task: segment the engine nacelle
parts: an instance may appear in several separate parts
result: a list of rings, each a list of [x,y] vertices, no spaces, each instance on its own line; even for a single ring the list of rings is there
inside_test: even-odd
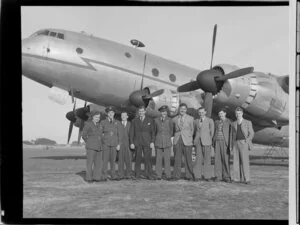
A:
[[[160,115],[159,111],[158,110],[161,106],[166,105],[169,107],[169,116],[173,117],[173,116],[177,115],[180,102],[180,97],[178,92],[173,91],[166,89],[165,88],[163,94],[160,95],[153,98],[149,103],[147,109],[147,114],[152,117],[156,117]],[[150,93],[152,93],[160,89],[154,86],[148,86],[150,87],[146,87],[150,90]]]
[[[169,116],[172,117],[178,115],[179,111],[179,107],[180,103],[186,103],[188,107],[188,109],[187,113],[195,117],[197,116],[197,114],[196,110],[200,107],[203,100],[200,93],[196,92],[183,93],[179,93],[165,88],[163,94],[153,98],[149,103],[147,109],[147,115],[151,116],[152,117],[156,117],[160,116],[160,112],[158,110],[161,106],[166,105],[169,107]],[[160,89],[154,86],[150,86],[146,88],[150,89],[150,93],[152,93]]]
[[[216,96],[215,96],[214,100],[219,103],[218,105],[223,107],[227,107],[234,108],[238,106],[242,106],[246,111],[254,117],[259,117],[264,119],[270,123],[274,120],[274,123],[278,123],[283,125],[288,123],[288,96],[278,84],[276,77],[272,75],[259,72],[254,72],[244,76],[228,80],[223,84],[222,88]],[[234,66],[223,65],[219,65],[216,67],[225,72],[223,73],[228,73],[235,70]]]

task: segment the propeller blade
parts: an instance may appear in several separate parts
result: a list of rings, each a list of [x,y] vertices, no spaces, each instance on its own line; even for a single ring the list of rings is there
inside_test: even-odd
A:
[[[207,113],[205,114],[209,117],[211,117],[212,108],[213,104],[212,94],[207,92],[206,94],[205,92],[204,103],[204,108],[205,108]]]
[[[71,93],[72,103],[74,103],[74,92],[72,88],[71,89]]]
[[[191,82],[184,84],[178,87],[177,90],[179,92],[186,92],[193,91],[199,89],[199,86],[197,81],[191,81]]]
[[[150,98],[156,97],[160,95],[164,92],[164,89],[160,89],[148,95],[143,96],[143,99],[147,100],[148,99],[152,99]]]
[[[77,143],[80,144],[81,135],[84,123],[84,122],[82,119],[79,129],[78,134],[78,138]]]
[[[69,144],[70,139],[72,132],[73,128],[73,124],[74,124],[71,120],[69,126],[68,137],[67,144]]]
[[[226,81],[226,80],[235,78],[246,75],[253,72],[254,68],[252,67],[245,67],[247,68],[243,68],[232,72],[227,74],[224,76],[223,76],[216,78],[216,81]]]
[[[142,76],[143,75],[142,77],[140,90],[144,89],[143,88],[143,84],[145,73],[145,68],[146,64],[147,54],[145,54],[144,59],[143,72]]]
[[[212,52],[211,59],[210,70],[212,67],[213,58],[214,54],[215,45],[217,30],[217,24],[215,24],[214,27],[213,35],[212,48]]]
[[[67,143],[69,144],[70,138],[72,133],[74,122],[70,121],[68,135],[68,139]],[[76,102],[76,98],[73,106],[73,112],[75,116]]]

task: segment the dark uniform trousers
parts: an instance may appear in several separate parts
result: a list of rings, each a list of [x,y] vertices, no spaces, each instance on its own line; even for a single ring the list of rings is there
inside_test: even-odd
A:
[[[181,136],[180,136],[178,141],[175,146],[175,158],[174,173],[174,177],[176,178],[180,178],[181,174],[181,169],[182,155],[184,155],[185,163],[185,175],[187,179],[189,179],[193,178],[194,174],[193,175],[192,156],[192,146],[188,146],[184,145],[183,141]]]
[[[157,177],[160,178],[162,177],[162,162],[164,159],[164,164],[165,174],[167,178],[170,178],[171,174],[170,163],[171,145],[172,147],[171,137],[173,136],[173,132],[174,128],[173,121],[168,117],[164,118],[160,117],[162,118],[157,118],[154,120],[155,124],[155,134],[156,138],[155,139],[156,159],[156,163],[155,168]]]
[[[101,141],[102,128],[99,123],[95,124],[91,121],[90,120],[86,122],[85,123],[82,132],[82,137],[86,144],[86,180],[89,181],[96,180],[100,180],[102,175],[103,152],[102,149],[101,145],[102,139]]]
[[[116,148],[119,144],[121,145],[122,132],[121,131],[121,125],[119,121],[115,120],[111,122],[107,119],[103,121],[102,120],[101,124],[103,132],[102,141],[103,139],[103,156],[104,160],[103,165],[103,175],[105,180],[107,178],[108,162],[109,161],[110,162],[110,166],[111,178],[116,178],[115,165],[116,158],[117,152]]]
[[[234,181],[250,181],[250,173],[249,156],[249,152],[248,145],[246,142],[246,140],[237,140],[234,145],[234,153],[233,158],[234,156],[233,168],[233,172],[232,177]]]
[[[132,171],[132,166],[131,161],[132,155],[131,157],[132,152],[129,147],[129,135],[131,123],[128,120],[125,127],[123,123],[122,126],[122,143],[120,146],[120,150],[118,153],[118,170],[119,176],[120,178],[124,178],[124,166],[126,166],[125,175],[127,177],[131,175]]]

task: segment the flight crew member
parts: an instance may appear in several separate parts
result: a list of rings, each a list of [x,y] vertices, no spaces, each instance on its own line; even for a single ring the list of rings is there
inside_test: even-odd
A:
[[[131,175],[132,171],[131,157],[131,151],[129,147],[129,139],[130,123],[128,120],[128,115],[126,111],[122,111],[124,112],[121,112],[121,118],[122,130],[121,128],[122,134],[122,139],[119,154],[118,169],[119,175],[119,179],[123,179],[124,177],[124,165],[126,166],[125,175],[125,179],[129,179]]]
[[[173,121],[167,116],[168,114],[168,106],[165,105],[159,108],[161,115],[160,117],[155,119],[154,121],[155,125],[155,148],[157,152],[156,153],[156,167],[155,165],[157,179],[160,180],[162,177],[162,160],[164,160],[165,173],[167,181],[168,180],[170,180],[171,176],[170,160],[171,150],[173,138]]]
[[[212,119],[208,117],[206,117],[206,110],[202,107],[201,106],[198,110],[198,115],[199,113],[200,118],[195,120],[194,123],[196,134],[194,140],[194,144],[196,147],[196,163],[194,168],[195,180],[199,180],[204,178],[207,182],[208,181],[212,178],[211,155],[211,151],[212,139],[214,135],[214,123]]]
[[[114,119],[115,111],[113,107],[108,107],[107,109],[106,107],[107,118],[100,123],[102,128],[103,136],[103,143],[104,157],[103,174],[105,181],[107,178],[108,161],[110,161],[110,165],[111,177],[112,180],[116,180],[118,179],[116,175],[115,168],[116,154],[120,149],[122,137],[122,133],[121,130],[122,128],[120,122]]]
[[[252,140],[254,136],[254,131],[252,126],[252,122],[243,118],[243,109],[237,106],[235,113],[237,120],[233,122],[232,126],[233,128],[233,160],[234,158],[233,165],[233,170],[232,177],[233,181],[238,182],[243,182],[249,185],[250,181],[250,174],[249,155],[249,151],[253,149]]]
[[[192,162],[192,148],[193,144],[194,122],[194,118],[186,114],[187,109],[187,105],[185,103],[181,103],[179,107],[179,115],[173,118],[173,122],[175,127],[174,141],[175,157],[175,162],[174,169],[173,180],[177,180],[180,179],[181,173],[181,169],[182,155],[184,155],[185,165],[185,179],[189,180],[193,180],[194,176]]]
[[[215,164],[214,166],[215,180],[222,180],[226,182],[230,182],[231,181],[230,172],[230,153],[232,150],[232,126],[231,121],[227,118],[226,117],[226,109],[221,109],[218,113],[219,118],[220,119],[215,121],[215,130],[213,140],[213,144],[215,151]]]
[[[89,184],[90,183],[94,181],[101,181],[102,177],[103,152],[102,146],[102,142],[101,137],[102,129],[99,122],[100,120],[100,112],[98,111],[91,111],[89,116],[89,120],[85,123],[82,132],[82,139],[85,141],[86,145],[86,180]]]
[[[141,178],[141,168],[142,152],[144,156],[144,165],[146,178],[153,181],[154,177],[152,175],[152,165],[151,161],[152,151],[154,148],[154,141],[155,137],[154,130],[154,121],[149,117],[145,115],[146,111],[145,106],[140,106],[138,110],[138,116],[132,120],[130,131],[130,145],[131,149],[135,149],[136,158],[135,161],[135,179]]]

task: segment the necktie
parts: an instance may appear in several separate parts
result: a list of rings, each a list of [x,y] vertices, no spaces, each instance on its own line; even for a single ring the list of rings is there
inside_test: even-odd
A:
[[[122,122],[124,127],[126,126],[125,121]]]
[[[112,120],[110,120],[110,125],[112,122]]]
[[[181,116],[180,121],[180,125],[182,128],[183,124],[183,116]]]
[[[144,118],[142,117],[140,117],[140,118],[140,119],[142,123]]]

